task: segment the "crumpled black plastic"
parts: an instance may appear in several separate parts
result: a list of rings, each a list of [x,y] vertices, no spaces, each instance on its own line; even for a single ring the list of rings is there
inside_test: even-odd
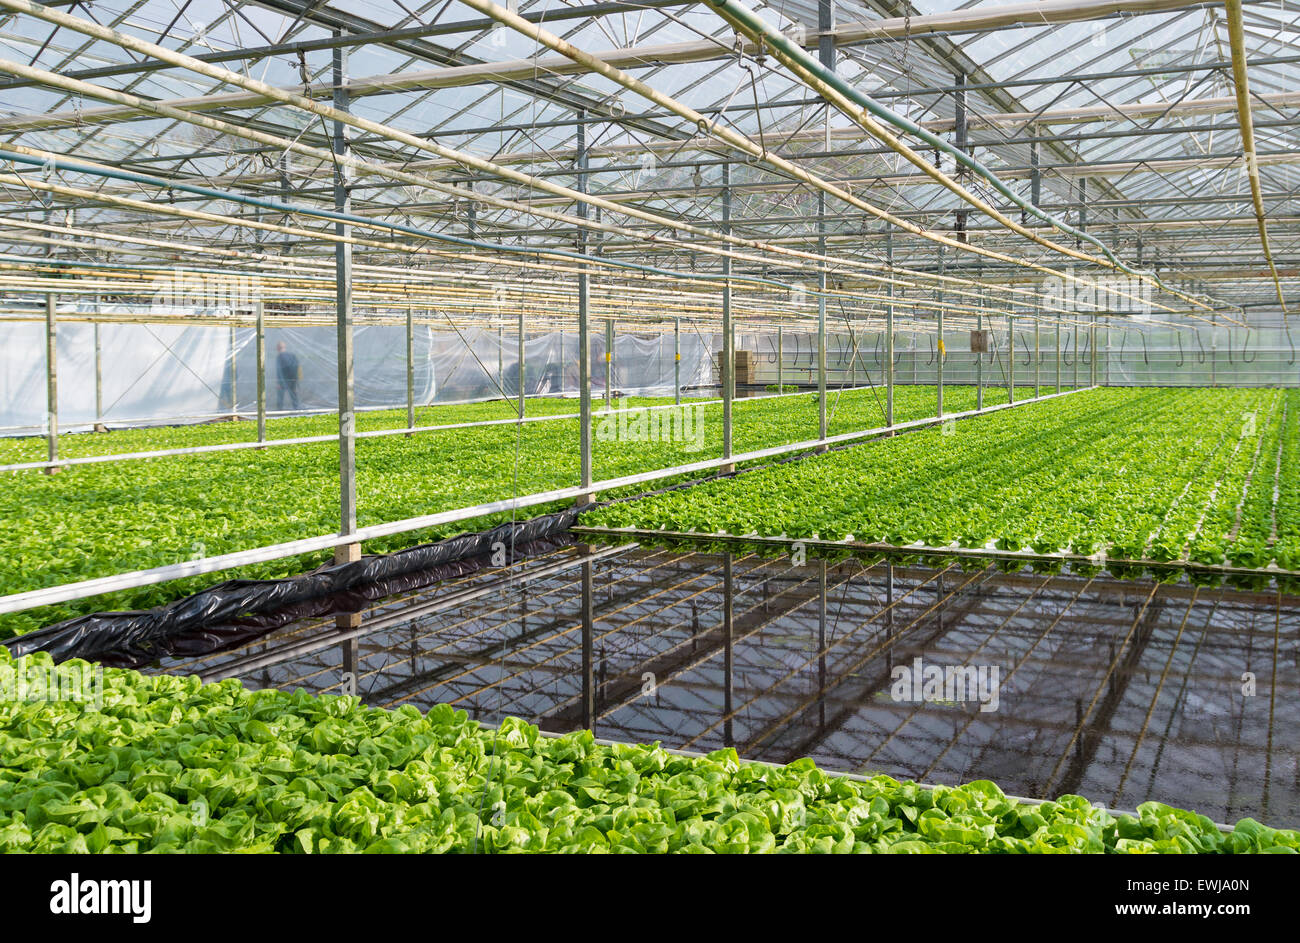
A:
[[[64,621],[5,642],[14,658],[44,650],[58,662],[76,658],[133,666],[148,663],[173,652],[168,640],[188,637],[181,647],[196,655],[217,649],[203,647],[202,633],[221,627],[224,631],[213,631],[212,646],[228,647],[260,632],[248,617],[285,611],[296,605],[327,598],[328,612],[357,611],[370,601],[469,571],[454,565],[477,556],[490,556],[494,542],[521,549],[522,545],[563,533],[576,521],[579,511],[575,508],[525,521],[505,523],[485,532],[463,535],[382,555],[368,555],[355,562],[326,565],[308,573],[277,580],[230,580],[152,610],[96,613]],[[319,605],[300,608],[304,618]],[[341,595],[353,592],[351,603]],[[242,630],[254,633],[243,637]]]

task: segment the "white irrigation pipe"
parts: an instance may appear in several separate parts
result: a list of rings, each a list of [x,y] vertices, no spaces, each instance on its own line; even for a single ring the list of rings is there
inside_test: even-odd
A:
[[[0,596],[0,614],[17,612],[128,589],[133,589],[197,575],[282,559],[447,524],[458,523],[501,512],[512,511],[697,472],[804,451],[945,423],[950,419],[964,419],[1096,389],[1090,386],[1025,400],[936,417],[931,417],[768,448],[595,482],[589,487],[569,487],[360,528],[349,534],[331,534],[136,571]]]

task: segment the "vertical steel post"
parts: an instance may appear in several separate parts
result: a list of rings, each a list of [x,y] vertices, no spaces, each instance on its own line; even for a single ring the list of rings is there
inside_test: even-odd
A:
[[[1007,318],[1009,347],[1008,352],[1008,391],[1009,403],[1015,403],[1015,367],[1016,355],[1014,343],[1015,338],[1014,315],[1008,313]]]
[[[680,338],[680,317],[674,317],[674,404],[680,404],[681,398],[681,377],[680,373],[681,365]]]
[[[413,305],[408,303],[406,307],[405,329],[407,426],[408,430],[414,430],[415,422],[414,379],[414,328]],[[412,434],[408,431],[408,436]]]
[[[518,418],[523,419],[525,415],[526,381],[525,348],[526,343],[524,306],[521,302],[518,314],[517,342],[518,406]]]
[[[95,383],[95,417],[97,425],[103,422],[103,382],[102,359],[102,348],[99,318],[100,314],[101,302],[100,296],[96,295],[94,299],[95,317],[93,324],[94,365]]]
[[[733,639],[734,619],[734,588],[733,555],[729,551],[724,555],[723,620],[724,664],[724,746],[732,746],[734,742],[732,718],[734,691]]]
[[[353,256],[351,243],[341,240],[335,247],[336,277],[336,311],[340,494],[340,535],[354,534],[357,526],[355,399],[354,394],[354,319],[352,278]],[[338,111],[348,112],[350,95],[347,86],[348,51],[341,47],[333,50],[332,67],[333,105]],[[334,201],[336,211],[350,213],[350,180],[346,166],[340,162],[334,166]],[[349,154],[348,127],[342,121],[334,121],[332,142],[334,153],[341,156]],[[361,559],[360,543],[348,543],[335,548],[335,562],[349,562]],[[344,670],[356,674],[357,641],[344,642]],[[337,615],[336,622],[342,626],[357,627],[360,623],[360,613]],[[336,235],[345,238],[350,236],[350,224],[340,221],[335,224]]]
[[[976,410],[983,410],[983,353],[975,351],[976,367]],[[980,296],[980,307],[977,313],[977,330],[983,333],[983,295],[981,291]]]
[[[1212,324],[1211,329],[1210,361],[1211,373],[1211,387],[1217,386],[1217,334],[1218,330],[1217,325],[1217,312],[1212,312],[1211,319]]]
[[[778,395],[784,393],[783,370],[784,353],[783,352],[783,327],[778,323],[777,338],[777,391]]]
[[[257,433],[259,442],[266,442],[266,392],[265,375],[266,371],[265,352],[265,327],[264,302],[260,299],[255,302],[255,351],[257,382],[256,386],[257,406]]]
[[[732,317],[731,262],[730,256],[723,256],[722,263],[723,286],[722,291],[722,323],[723,345],[720,379],[722,384],[722,413],[723,429],[722,458],[729,458],[732,454],[733,415],[732,406],[734,395],[735,353]],[[730,163],[723,163],[722,213],[721,232],[725,236],[730,234],[731,193],[730,182]],[[735,470],[735,465],[728,464],[721,467],[719,472],[726,474]]]
[[[595,693],[593,647],[594,628],[593,579],[593,565],[589,560],[581,564],[581,614],[582,650],[581,654],[582,688],[582,724],[584,729],[593,730],[595,718]],[[583,548],[584,553],[589,552],[589,548]]]
[[[894,306],[892,302],[894,295],[893,268],[893,230],[891,224],[886,231],[886,264],[890,278],[887,288],[887,293],[890,300],[886,306],[886,331],[887,335],[886,352],[886,425],[892,427],[894,423],[894,390],[895,376],[894,353],[895,347],[894,324]]]
[[[46,421],[47,443],[47,460],[51,462],[58,460],[59,450],[58,384],[57,379],[57,338],[56,297],[54,293],[48,291],[45,295],[46,359],[46,391],[47,413]],[[60,470],[58,466],[49,466],[44,469],[46,474],[54,474]]]
[[[606,319],[605,337],[606,341],[605,360],[605,390],[604,397],[606,409],[610,408],[613,382],[613,364],[615,337],[613,319]]]
[[[1112,322],[1110,316],[1107,316],[1105,327],[1105,347],[1106,357],[1104,377],[1104,382],[1106,386],[1110,386],[1111,376],[1111,354],[1112,350],[1111,345],[1111,330]]]
[[[894,566],[891,558],[887,564],[886,575],[886,636],[892,640],[895,635],[894,584]],[[887,649],[887,668],[892,672],[894,650],[895,646],[891,641]]]
[[[1034,323],[1034,365],[1035,369],[1034,376],[1034,394],[1035,398],[1040,398],[1041,392],[1041,317],[1036,315]]]
[[[944,317],[942,280],[939,280],[937,290],[937,300],[939,304],[937,308],[936,345],[937,417],[942,418],[943,414],[944,362],[946,354],[946,347],[944,341]],[[945,270],[943,246],[938,248],[939,258],[939,275],[943,275]]]
[[[1061,355],[1060,338],[1062,323],[1062,316],[1058,311],[1054,333],[1055,345],[1055,392],[1061,392]]]
[[[828,577],[826,560],[822,558],[818,560],[819,574],[818,644],[819,662],[818,670],[819,678],[819,691],[825,692],[826,682],[826,653]],[[821,722],[824,726],[824,697],[820,713]]]
[[[578,373],[580,416],[580,487],[589,488],[592,482],[592,420],[589,309],[589,277],[585,263],[580,265],[578,280]],[[587,154],[585,121],[579,120],[577,128],[577,156],[579,170],[587,168]],[[590,623],[590,564],[584,571],[584,620]],[[577,235],[578,250],[585,257],[587,253],[588,241],[586,228],[579,225]],[[588,205],[580,200],[574,208],[581,219],[587,219]],[[582,192],[587,192],[587,173],[579,173],[577,187]],[[590,668],[589,643],[585,648],[584,679]],[[578,505],[590,503],[594,496],[588,492],[578,497]],[[585,114],[579,111],[579,119]]]
[[[818,275],[818,326],[817,371],[819,439],[825,441],[828,431],[827,423],[826,342],[826,302],[825,293],[827,282],[824,264]],[[818,250],[824,257],[826,248],[825,225],[825,193],[818,190],[818,225],[819,229]],[[818,451],[824,451],[826,447],[822,445]]]
[[[229,329],[230,375],[231,380],[230,391],[230,407],[232,416],[238,419],[237,355],[237,330],[233,322]]]

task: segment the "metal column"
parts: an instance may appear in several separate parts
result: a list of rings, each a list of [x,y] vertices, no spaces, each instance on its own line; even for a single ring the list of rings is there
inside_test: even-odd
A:
[[[1058,313],[1056,321],[1056,325],[1054,333],[1055,339],[1055,392],[1061,392],[1061,357],[1060,338],[1062,322],[1062,315]]]
[[[414,380],[414,336],[413,307],[409,302],[406,308],[405,328],[407,427],[409,431],[415,427]],[[412,433],[408,432],[408,436]]]
[[[1014,315],[1008,314],[1007,318],[1009,347],[1008,352],[1008,391],[1009,403],[1015,403],[1015,367],[1016,355],[1014,343],[1015,338]]]
[[[729,552],[724,555],[723,618],[724,667],[724,746],[732,746],[734,742],[732,718],[734,690],[733,640],[734,612],[733,555]]]
[[[335,247],[336,275],[337,350],[340,489],[340,535],[354,534],[357,526],[356,490],[356,460],[354,374],[352,267],[352,245],[341,240]],[[333,106],[340,111],[349,111],[349,93],[346,87],[348,55],[346,48],[333,49]],[[342,163],[336,163],[334,171],[334,201],[336,211],[350,213],[350,185],[349,172]],[[337,120],[333,126],[333,151],[340,156],[349,153],[347,125]],[[339,545],[335,551],[335,562],[355,561],[360,558],[360,543]],[[344,670],[355,673],[357,641],[344,643]],[[356,628],[360,623],[359,613],[336,616],[338,624]],[[350,225],[341,221],[335,224],[336,235],[346,238],[350,235]]]
[[[58,436],[59,432],[57,367],[57,340],[56,295],[46,292],[45,297],[46,356],[46,388],[47,410],[46,424],[47,440],[47,460],[52,462],[58,460],[59,448]],[[58,466],[49,466],[45,468],[45,474],[53,474],[60,470]]]
[[[1104,377],[1105,385],[1109,387],[1111,376],[1110,368],[1111,366],[1111,319],[1108,315],[1106,319],[1105,330],[1105,345],[1106,359]]]
[[[585,264],[581,264],[578,277],[578,376],[580,407],[580,487],[589,488],[592,482],[592,440],[589,308],[589,278]],[[577,128],[577,162],[579,170],[584,170],[587,165],[585,122],[579,121]],[[584,570],[584,619],[590,621],[590,564]],[[584,257],[587,252],[587,230],[579,225],[577,233],[578,250]],[[581,219],[587,219],[587,204],[579,201],[574,209]],[[577,187],[582,193],[587,190],[587,174],[579,173]],[[588,644],[585,649],[584,678],[590,669],[590,652]],[[589,493],[579,496],[578,505],[590,503],[593,496]],[[594,701],[584,700],[584,712],[590,712]]]
[[[1041,318],[1036,315],[1034,323],[1034,394],[1035,398],[1041,397],[1041,347],[1040,342]]]
[[[238,417],[237,359],[237,342],[236,327],[232,324],[229,329],[230,375],[230,409],[233,416]]]
[[[1217,312],[1212,312],[1211,317],[1212,324],[1211,329],[1210,361],[1211,383],[1212,387],[1217,386]]]
[[[581,563],[581,616],[582,648],[581,659],[582,681],[582,722],[584,729],[592,730],[595,718],[595,692],[593,654],[594,621],[593,590],[593,565],[589,560]],[[581,547],[580,552],[587,553],[589,548]]]
[[[95,381],[95,407],[96,431],[100,431],[98,427],[102,423],[103,415],[103,390],[102,349],[99,318],[101,305],[99,295],[94,298],[95,315],[96,319],[93,324],[94,369]]]
[[[825,691],[826,661],[827,609],[828,584],[827,561],[823,558],[818,560],[819,573],[818,637],[819,669],[819,690]],[[823,702],[821,722],[824,726],[824,700]]]
[[[681,398],[681,386],[680,365],[681,361],[680,344],[680,318],[675,316],[674,321],[674,404],[680,404]]]
[[[783,370],[783,329],[781,325],[778,325],[777,336],[777,394],[784,393]]]
[[[605,357],[605,388],[604,397],[606,409],[610,408],[613,378],[614,334],[614,325],[612,319],[606,319],[606,325],[605,338],[606,342]]]
[[[723,287],[722,292],[722,325],[723,345],[720,378],[722,386],[722,415],[723,427],[722,458],[729,458],[732,454],[732,442],[733,424],[732,405],[734,397],[735,353],[732,313],[731,259],[729,255],[722,258]],[[730,234],[731,193],[730,184],[730,164],[723,164],[722,212],[721,231],[724,236]],[[726,474],[735,471],[733,463],[720,467],[720,473]]]
[[[976,369],[976,410],[982,410],[983,406],[983,353],[975,351]],[[981,291],[980,298],[980,308],[977,312],[977,330],[983,332],[983,296]]]
[[[818,321],[817,370],[819,439],[825,441],[828,432],[826,402],[827,395],[826,372],[826,275],[824,269],[818,273]],[[825,228],[825,193],[818,191],[818,225],[820,233],[818,243],[819,252],[824,256],[826,247]],[[819,450],[824,451],[826,446],[821,446]]]
[[[937,309],[936,342],[936,349],[937,409],[936,416],[942,418],[943,412],[944,361],[946,353],[946,348],[944,342],[944,321],[942,280],[937,289],[937,299],[940,305]],[[939,272],[942,277],[945,268],[944,261],[943,246],[939,246]]]
[[[259,299],[255,304],[255,343],[257,415],[257,433],[259,442],[266,442],[266,392],[265,375],[266,371],[265,352],[264,302]]]
[[[525,348],[526,343],[524,307],[521,302],[518,314],[517,343],[518,417],[523,420],[525,413],[526,381]]]
[[[887,286],[887,293],[890,301],[886,306],[886,331],[887,335],[886,352],[886,426],[894,425],[894,350],[895,346],[894,327],[894,306],[892,302],[894,295],[893,270],[893,234],[892,225],[886,230],[886,259],[890,280]]]

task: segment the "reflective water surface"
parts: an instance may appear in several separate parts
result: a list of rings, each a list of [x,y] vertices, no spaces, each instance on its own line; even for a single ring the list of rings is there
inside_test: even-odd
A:
[[[727,554],[632,547],[550,547],[504,568],[489,568],[368,604],[359,614],[300,617],[249,640],[250,625],[224,627],[233,647],[222,653],[166,660],[153,669],[241,678],[247,685],[355,693],[374,706],[451,704],[486,722],[517,715],[556,732],[591,726],[598,736],[703,751],[731,745],[744,756],[782,763],[808,755],[825,767],[947,784],[987,777],[1016,795],[1040,797],[1076,792],[1112,808],[1129,809],[1150,798],[1197,810],[1221,822],[1251,815],[1276,826],[1300,827],[1300,598],[1278,592],[1116,579],[1112,576],[1005,571],[980,562],[927,566],[886,561],[795,559],[735,550]]]

